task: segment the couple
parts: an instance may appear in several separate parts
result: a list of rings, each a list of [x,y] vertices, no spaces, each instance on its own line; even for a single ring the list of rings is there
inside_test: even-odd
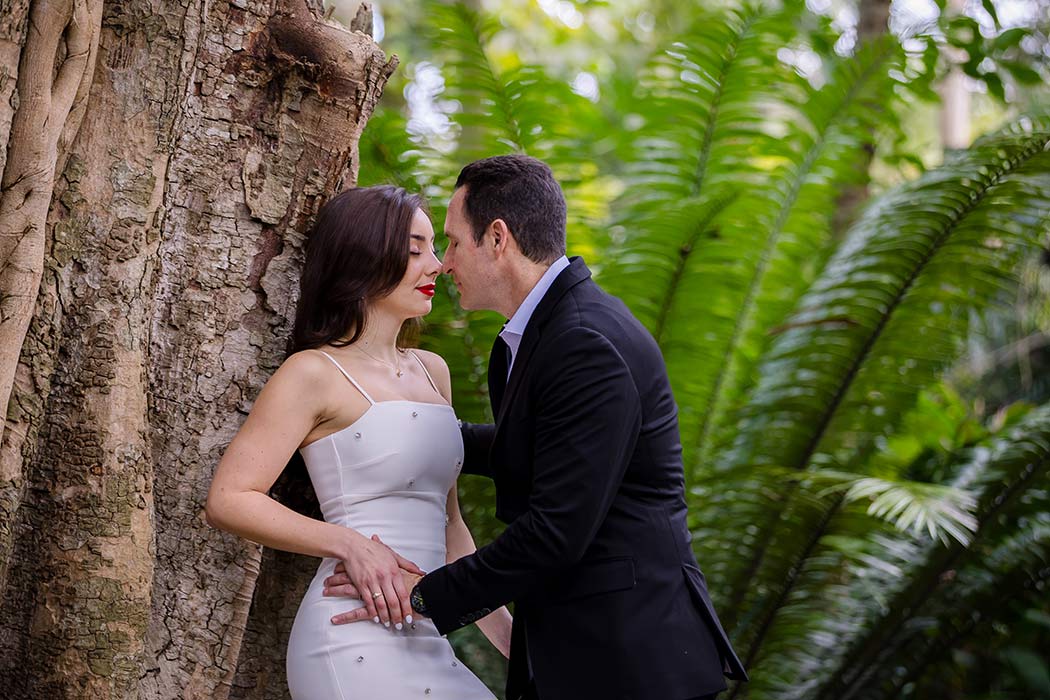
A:
[[[515,154],[485,159],[463,168],[448,208],[445,231],[449,242],[443,262],[435,256],[433,230],[423,198],[393,187],[358,188],[337,195],[322,208],[309,241],[295,326],[294,352],[269,380],[215,472],[206,511],[209,523],[271,547],[324,558],[292,626],[287,659],[288,681],[294,700],[476,700],[493,696],[455,657],[444,635],[473,622],[509,660],[507,698],[681,700],[713,697],[726,687],[723,677],[747,679],[719,622],[690,547],[676,409],[658,346],[623,304],[597,287],[582,260],[565,258],[566,205],[560,187],[544,162]],[[464,309],[494,309],[509,319],[495,342],[487,371],[495,425],[459,424],[451,407],[449,369],[438,355],[401,346],[404,322],[430,312],[436,276],[444,270],[455,281]],[[477,550],[459,511],[455,479],[461,471],[491,477],[497,488],[497,516],[508,525],[495,541]],[[325,518],[324,523],[298,514],[271,500],[268,491],[296,449],[302,453]],[[515,602],[514,619],[503,606]]]

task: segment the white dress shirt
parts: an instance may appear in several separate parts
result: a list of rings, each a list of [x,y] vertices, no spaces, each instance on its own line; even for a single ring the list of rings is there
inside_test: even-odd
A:
[[[507,344],[510,350],[510,358],[508,364],[507,374],[509,378],[518,349],[527,326],[536,308],[557,277],[570,264],[567,256],[560,256],[547,270],[532,289],[499,334]]]

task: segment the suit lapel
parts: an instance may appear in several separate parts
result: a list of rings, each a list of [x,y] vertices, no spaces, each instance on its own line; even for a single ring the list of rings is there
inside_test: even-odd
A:
[[[487,373],[490,399],[494,412],[498,414],[502,403],[502,399],[507,382],[507,375],[509,348],[501,336],[497,335],[492,348]]]
[[[531,357],[541,338],[543,326],[552,314],[558,302],[565,293],[592,275],[580,257],[575,257],[570,260],[570,265],[558,275],[536,308],[527,325],[515,358],[510,376],[498,406],[493,407],[497,411],[496,426],[497,433],[509,406],[514,400]]]

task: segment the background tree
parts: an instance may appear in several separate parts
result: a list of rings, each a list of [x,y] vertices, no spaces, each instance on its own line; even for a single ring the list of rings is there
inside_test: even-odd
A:
[[[282,628],[270,605],[279,563],[261,559],[261,548],[207,528],[200,514],[212,470],[263,381],[282,360],[292,312],[304,230],[324,197],[356,180],[358,138],[394,66],[369,37],[324,20],[319,2],[296,0],[167,3],[157,1],[19,0],[3,3],[0,31],[0,342],[0,394],[6,409],[0,456],[0,694],[9,698],[219,698],[283,693],[283,667],[246,664],[245,653],[260,662],[260,636],[245,629]],[[267,621],[250,628],[252,595]],[[309,561],[293,568],[301,579]]]

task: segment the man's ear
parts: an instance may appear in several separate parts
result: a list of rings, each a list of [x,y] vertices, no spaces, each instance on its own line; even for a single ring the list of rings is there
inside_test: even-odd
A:
[[[498,253],[504,253],[513,242],[513,238],[505,221],[501,219],[494,219],[490,225],[489,232],[491,237],[488,243],[493,246]]]

